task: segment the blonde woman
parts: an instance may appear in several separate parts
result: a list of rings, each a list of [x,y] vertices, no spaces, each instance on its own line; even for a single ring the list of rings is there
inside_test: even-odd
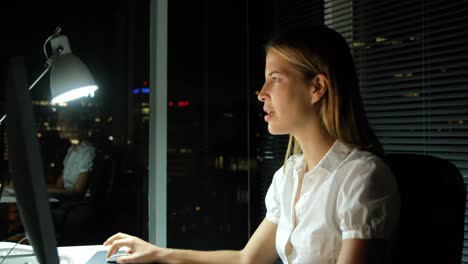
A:
[[[353,61],[346,42],[337,32],[322,26],[292,30],[278,36],[267,45],[266,52],[265,82],[257,98],[262,101],[269,132],[276,135],[289,134],[290,140],[284,166],[276,172],[266,196],[267,215],[245,247],[239,251],[220,251],[206,252],[161,248],[129,235],[118,233],[103,243],[110,246],[108,257],[123,246],[130,247],[129,256],[119,258],[118,263],[144,263],[149,262],[174,263],[272,263],[279,257],[286,263],[322,264],[383,263],[388,260],[389,242],[398,223],[399,196],[395,179],[384,161],[383,150],[368,124],[364,111]]]

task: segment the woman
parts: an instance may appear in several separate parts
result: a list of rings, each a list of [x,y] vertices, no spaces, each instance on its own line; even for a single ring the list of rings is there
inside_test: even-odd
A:
[[[72,113],[72,111],[63,111],[59,113],[59,126],[61,129],[59,135],[61,139],[66,139],[70,140],[71,144],[63,161],[63,170],[62,172],[54,184],[49,186],[48,191],[50,195],[74,200],[84,198],[82,197],[89,194],[88,186],[89,180],[89,175],[93,165],[93,160],[95,156],[95,149],[92,143],[87,139],[89,136],[89,132],[86,124],[86,120],[82,120],[79,115],[79,113]]]
[[[245,247],[239,251],[226,251],[204,252],[160,248],[126,234],[116,234],[103,243],[110,246],[108,257],[123,245],[129,247],[131,255],[119,258],[119,263],[159,262],[164,263],[273,263],[278,256],[286,263],[310,263],[314,264],[335,263],[383,263],[387,257],[390,240],[398,219],[399,199],[396,183],[390,171],[383,161],[383,150],[367,122],[359,92],[358,83],[351,55],[346,41],[337,33],[325,26],[293,30],[278,36],[267,45],[265,76],[266,80],[257,98],[264,104],[265,118],[270,134],[291,134],[284,166],[276,172],[266,197],[267,214]]]

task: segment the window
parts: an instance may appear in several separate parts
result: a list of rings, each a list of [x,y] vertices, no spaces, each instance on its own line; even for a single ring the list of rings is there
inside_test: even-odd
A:
[[[353,53],[361,86],[363,98],[369,120],[376,134],[382,143],[387,154],[393,152],[427,154],[447,159],[456,165],[465,179],[468,177],[468,103],[468,35],[466,29],[468,22],[468,3],[463,1],[367,1],[325,0],[325,24],[340,32],[348,41]],[[463,263],[468,263],[468,247],[463,252]],[[468,238],[468,216],[465,220],[465,240]]]
[[[168,1],[168,18],[167,113],[167,243],[169,247],[205,250],[242,248],[246,244],[248,237],[248,211],[247,188],[249,167],[252,163],[248,161],[247,105],[246,36],[245,3],[234,1],[225,2],[201,1]]]
[[[2,30],[12,40],[6,42],[3,55],[0,61],[0,106],[4,104],[4,89],[8,61],[10,56],[24,56],[28,72],[28,84],[32,83],[44,69],[45,58],[42,44],[59,24],[63,34],[67,36],[73,53],[88,67],[99,87],[93,98],[80,99],[64,104],[50,105],[49,82],[50,74],[46,74],[30,92],[34,107],[38,135],[47,182],[53,186],[63,170],[63,161],[71,141],[76,143],[76,132],[87,131],[79,137],[88,137],[95,150],[92,172],[89,177],[89,184],[97,187],[95,193],[90,185],[92,202],[99,200],[98,210],[92,211],[94,205],[71,208],[63,217],[54,215],[55,222],[62,225],[64,230],[57,228],[58,245],[91,244],[102,243],[107,237],[118,231],[130,233],[144,238],[147,231],[147,196],[146,189],[148,158],[148,88],[147,83],[148,73],[149,1],[120,1],[110,5],[106,3],[94,3],[92,7],[88,5],[76,5],[72,3],[59,5],[36,5],[22,1],[14,3],[6,3],[3,10],[14,15],[17,22],[11,24],[11,19],[5,16],[0,17]],[[7,211],[8,217],[15,218],[15,223],[1,224],[0,239],[6,240],[24,232],[20,224],[17,213],[13,209]],[[5,127],[2,123],[0,130],[2,157],[0,164],[0,178],[8,177],[7,161],[8,153],[4,147]],[[0,204],[0,222],[5,223],[5,210],[16,205]],[[45,19],[29,19],[38,15]],[[46,47],[50,56],[49,44]],[[2,106],[1,114],[5,113]]]

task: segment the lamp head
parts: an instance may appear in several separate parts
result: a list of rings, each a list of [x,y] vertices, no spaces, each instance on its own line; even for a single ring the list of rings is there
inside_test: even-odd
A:
[[[51,39],[50,42],[54,53],[51,64],[50,88],[51,90],[52,103],[58,103],[70,101],[85,96],[94,96],[94,92],[98,89],[94,79],[85,64],[77,57],[72,52],[67,37],[64,35],[58,35]]]

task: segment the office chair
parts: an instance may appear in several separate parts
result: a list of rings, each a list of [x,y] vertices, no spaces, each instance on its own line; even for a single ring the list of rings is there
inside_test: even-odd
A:
[[[388,162],[397,180],[401,197],[400,224],[396,236],[396,242],[392,251],[393,263],[415,263],[460,264],[462,255],[464,234],[464,219],[466,196],[466,192],[462,176],[457,168],[447,160],[427,155],[407,154],[396,154],[388,154]]]
[[[66,207],[60,226],[59,235],[59,242],[60,246],[66,246],[79,245],[89,243],[101,243],[108,237],[111,232],[106,232],[105,226],[111,221],[112,217],[108,218],[108,206],[110,202],[110,193],[112,189],[112,184],[114,172],[112,159],[107,155],[101,151],[97,150],[93,163],[93,167],[90,173],[89,182],[89,187],[91,196],[72,203]]]

